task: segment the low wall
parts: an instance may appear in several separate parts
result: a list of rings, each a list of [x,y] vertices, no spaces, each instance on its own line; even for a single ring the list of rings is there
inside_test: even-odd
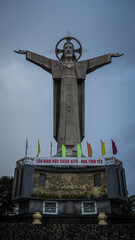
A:
[[[135,224],[109,224],[106,226],[100,226],[96,224],[80,223],[44,223],[41,225],[34,225],[31,223],[6,223],[6,222],[0,224],[0,239],[3,240],[21,240],[19,239],[28,240],[93,240],[91,239],[97,240],[101,239],[102,240],[135,240]]]

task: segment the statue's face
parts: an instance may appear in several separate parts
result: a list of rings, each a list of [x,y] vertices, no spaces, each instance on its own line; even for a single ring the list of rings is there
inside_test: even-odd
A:
[[[64,56],[67,57],[73,57],[74,52],[73,45],[70,43],[66,43],[64,46],[63,51],[64,49]]]

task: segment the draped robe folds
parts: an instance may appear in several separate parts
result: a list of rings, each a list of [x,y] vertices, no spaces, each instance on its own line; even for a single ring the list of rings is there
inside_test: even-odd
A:
[[[86,75],[100,67],[101,67],[111,62],[111,54],[107,54],[102,56],[87,60],[77,62],[65,63],[61,61],[52,60],[38,54],[28,51],[26,53],[26,59],[31,62],[41,67],[48,72],[52,74],[53,80],[54,103],[53,108],[53,131],[54,137],[58,144],[57,147],[57,154],[61,151],[61,147],[63,143],[69,151],[69,156],[73,156],[73,151],[77,152],[77,143],[81,144],[84,137],[84,128],[85,120],[84,116],[85,100],[85,79]]]

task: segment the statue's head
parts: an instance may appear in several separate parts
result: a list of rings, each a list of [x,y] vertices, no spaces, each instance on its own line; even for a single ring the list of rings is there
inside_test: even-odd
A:
[[[74,53],[74,47],[72,43],[68,41],[64,44],[63,49],[63,54],[61,58],[61,60],[65,60],[66,59],[74,61],[76,61],[76,57]]]
[[[63,47],[63,53],[65,57],[73,57],[74,53],[74,47],[72,43],[70,42],[66,42]]]
[[[77,61],[81,56],[82,52],[82,48],[80,42],[76,39],[72,37],[64,37],[66,38],[62,38],[56,45],[55,50],[56,55],[59,60],[66,61],[66,60],[69,61]],[[65,41],[66,39],[66,42],[63,47],[63,49],[61,49],[59,48],[59,44],[63,41]],[[79,48],[75,49],[74,50],[74,46],[72,42],[71,41],[77,42],[75,43],[79,45]],[[76,56],[77,53],[80,56]],[[61,56],[58,55],[61,54]]]

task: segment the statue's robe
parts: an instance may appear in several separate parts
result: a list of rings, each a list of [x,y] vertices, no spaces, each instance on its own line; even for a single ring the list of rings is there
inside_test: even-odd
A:
[[[87,60],[65,64],[64,62],[60,61],[53,60],[29,51],[26,51],[26,59],[31,62],[41,67],[48,72],[52,74],[53,79],[54,101],[54,109],[53,114],[54,112],[53,129],[54,137],[58,143],[57,153],[61,152],[61,147],[63,143],[67,148],[71,148],[73,151],[77,151],[77,143],[81,144],[84,137],[84,127],[85,121],[84,117],[85,103],[85,81],[86,75],[100,67],[101,67],[111,62],[111,54],[108,54],[88,60]]]

